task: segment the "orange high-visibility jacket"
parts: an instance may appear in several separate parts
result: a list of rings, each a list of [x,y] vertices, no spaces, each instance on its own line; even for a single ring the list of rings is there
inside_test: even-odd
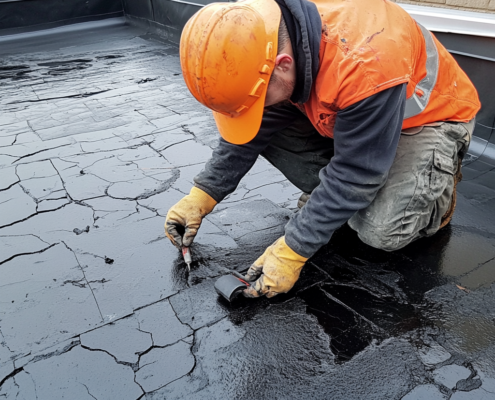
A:
[[[466,122],[474,118],[480,108],[480,104],[476,89],[454,59],[433,35],[418,23],[401,7],[387,0],[314,0],[322,19],[322,39],[320,47],[320,68],[309,99],[304,105],[304,111],[322,136],[332,137],[337,112],[374,94],[402,83],[407,83],[407,98],[403,129],[419,126],[439,121],[451,121]]]

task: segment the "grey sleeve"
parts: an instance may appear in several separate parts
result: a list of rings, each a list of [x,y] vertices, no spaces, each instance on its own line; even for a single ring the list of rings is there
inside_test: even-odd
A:
[[[307,203],[288,223],[285,230],[286,242],[295,252],[305,257],[311,257],[318,249],[329,241],[334,231],[344,223],[356,212],[367,207],[374,199],[378,191],[386,181],[396,153],[402,127],[406,95],[406,85],[404,84],[383,91],[338,112],[334,133],[334,145],[335,153],[329,164],[320,171],[320,183],[312,193]]]
[[[194,179],[195,186],[209,194],[215,201],[219,202],[236,189],[243,176],[251,169],[261,152],[266,148],[272,137],[273,133],[285,128],[291,124],[295,118],[294,107],[289,105],[278,106],[265,110],[259,132],[251,142],[243,145],[235,145],[227,142],[221,137],[218,146],[213,152],[212,156],[203,169]]]

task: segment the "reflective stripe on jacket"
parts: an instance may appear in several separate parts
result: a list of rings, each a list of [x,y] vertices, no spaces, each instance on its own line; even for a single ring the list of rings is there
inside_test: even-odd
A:
[[[480,105],[476,89],[454,59],[430,32],[420,25],[401,7],[387,0],[314,0],[322,19],[322,38],[320,48],[320,68],[309,99],[304,105],[304,111],[322,136],[333,137],[333,133],[337,112],[379,92],[402,83],[407,83],[407,98],[403,129],[440,121],[452,121],[467,122],[475,117]]]

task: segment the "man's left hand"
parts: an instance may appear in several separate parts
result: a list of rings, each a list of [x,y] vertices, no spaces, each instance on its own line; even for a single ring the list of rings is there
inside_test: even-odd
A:
[[[242,293],[247,297],[257,297],[265,295],[269,298],[281,293],[287,293],[294,285],[298,279],[301,270],[307,260],[307,258],[301,256],[294,252],[285,242],[285,237],[281,237],[275,243],[268,247],[262,256],[257,259],[249,269],[245,278],[248,282],[254,282]]]

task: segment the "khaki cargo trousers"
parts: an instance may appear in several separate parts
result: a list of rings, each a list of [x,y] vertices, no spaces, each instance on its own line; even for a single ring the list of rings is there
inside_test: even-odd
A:
[[[454,123],[446,122],[410,129],[402,132],[394,162],[390,170],[386,184],[379,190],[375,199],[368,207],[355,213],[347,223],[355,230],[362,241],[373,247],[389,251],[400,249],[416,239],[433,235],[440,228],[443,216],[449,209],[454,188],[454,177],[460,167],[460,161],[467,151],[475,124],[474,119],[468,123]],[[305,193],[311,193],[320,183],[318,172],[329,163],[333,154],[333,140],[319,135],[307,118],[302,115],[291,126],[276,133],[267,148],[262,154],[267,160],[284,174],[288,180]]]

